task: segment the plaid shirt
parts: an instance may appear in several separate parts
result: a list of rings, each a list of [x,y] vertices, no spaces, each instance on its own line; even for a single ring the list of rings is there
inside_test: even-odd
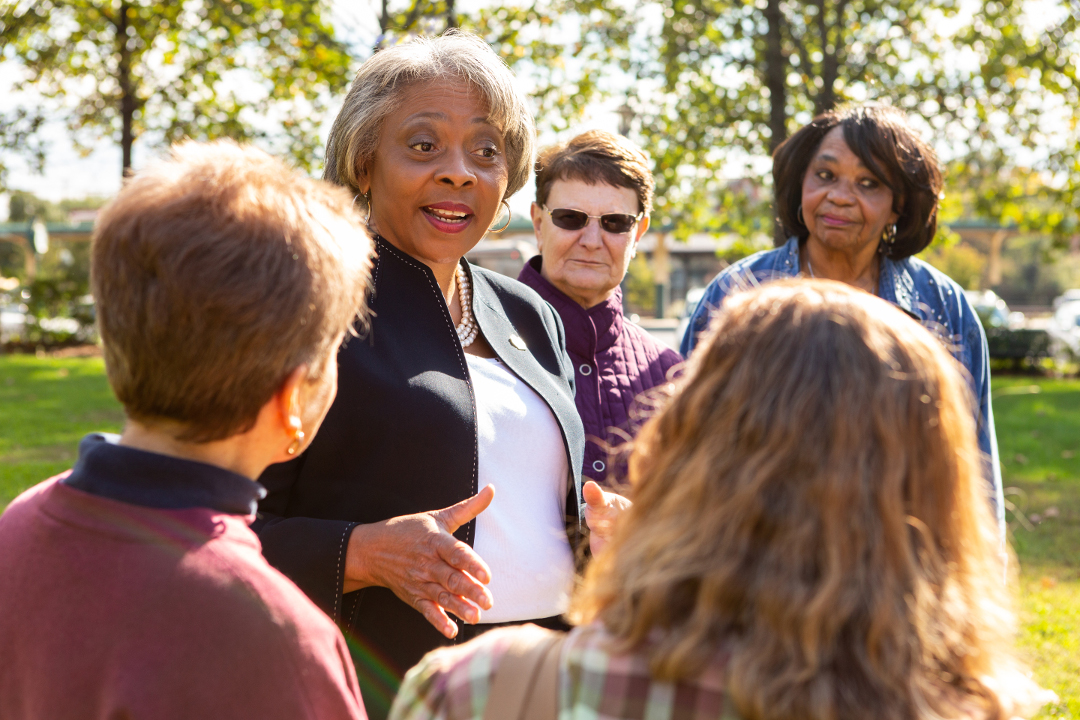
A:
[[[610,636],[599,623],[594,623],[573,629],[562,650],[559,681],[559,720],[718,720],[734,716],[725,702],[726,654],[721,653],[694,680],[675,684],[651,679],[644,652],[626,654],[614,653]],[[390,714],[390,720],[481,720],[496,668],[514,633],[522,632],[523,628],[514,627],[491,631],[463,645],[439,649],[430,653],[407,674]]]

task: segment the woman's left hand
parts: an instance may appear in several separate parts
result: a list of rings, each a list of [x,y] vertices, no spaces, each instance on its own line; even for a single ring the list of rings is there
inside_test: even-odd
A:
[[[583,488],[583,497],[586,503],[585,513],[585,520],[590,532],[590,549],[594,558],[602,551],[613,534],[616,521],[623,511],[631,506],[631,501],[617,494],[604,491],[595,481],[587,481]]]

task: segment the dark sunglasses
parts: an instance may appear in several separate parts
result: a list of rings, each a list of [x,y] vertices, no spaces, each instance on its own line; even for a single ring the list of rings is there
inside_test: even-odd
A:
[[[643,211],[635,215],[614,213],[597,216],[589,215],[582,211],[564,208],[546,209],[555,227],[573,231],[583,229],[591,218],[595,218],[599,220],[601,228],[605,231],[616,234],[628,233],[643,215]]]

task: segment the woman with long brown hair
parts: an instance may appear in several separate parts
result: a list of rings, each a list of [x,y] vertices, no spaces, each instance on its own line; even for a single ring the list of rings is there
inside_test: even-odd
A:
[[[633,506],[623,515],[610,545],[592,564],[574,605],[578,626],[548,658],[558,658],[558,710],[580,718],[741,717],[762,720],[822,719],[1005,718],[1023,711],[1039,690],[1019,672],[1009,650],[1011,622],[995,520],[986,502],[969,390],[957,363],[930,333],[888,303],[839,282],[783,280],[729,299],[721,309],[669,403],[643,429],[630,460]],[[465,646],[432,653],[407,677],[392,717],[410,720],[479,718],[500,677],[500,665],[544,637],[534,629],[495,632]]]

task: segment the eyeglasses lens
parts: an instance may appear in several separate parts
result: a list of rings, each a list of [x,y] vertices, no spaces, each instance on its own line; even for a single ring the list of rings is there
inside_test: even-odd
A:
[[[562,208],[550,210],[551,220],[555,226],[566,230],[579,230],[585,227],[590,216],[581,211]],[[630,231],[637,219],[634,215],[612,213],[600,217],[600,225],[606,232],[621,234]]]

